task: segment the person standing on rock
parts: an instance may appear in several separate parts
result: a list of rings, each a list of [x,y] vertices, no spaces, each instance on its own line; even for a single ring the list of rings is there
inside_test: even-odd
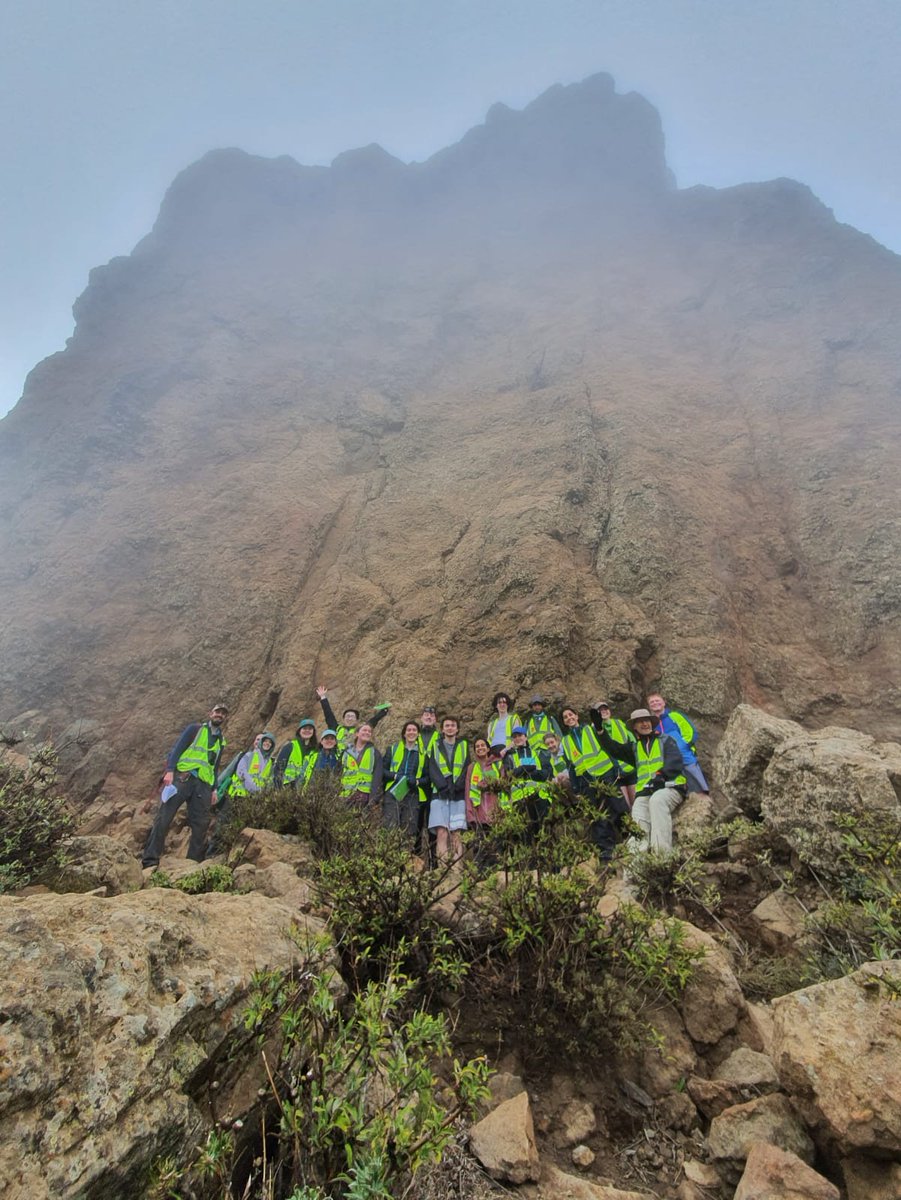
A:
[[[361,809],[369,807],[378,796],[381,789],[381,757],[372,742],[372,727],[367,721],[356,729],[353,743],[345,749],[342,759],[341,794],[350,805]]]
[[[304,786],[308,779],[319,748],[317,743],[314,720],[305,717],[298,724],[295,737],[280,749],[275,763],[274,772],[277,784],[281,786]]]
[[[571,705],[564,705],[561,715],[565,731],[561,744],[562,751],[570,765],[571,782],[575,795],[587,797],[599,813],[590,825],[590,839],[599,849],[602,861],[611,861],[616,846],[618,832],[624,816],[628,813],[628,803],[617,789],[620,785],[621,773],[613,752],[605,748],[594,727],[580,722],[580,713]]]
[[[308,756],[305,762],[306,783],[321,778],[320,772],[325,772],[337,776],[341,769],[341,763],[337,748],[337,736],[336,731],[329,729],[324,729],[321,735],[319,749],[315,756]],[[312,757],[312,765],[309,764]]]
[[[669,853],[672,849],[672,813],[683,800],[686,789],[683,758],[678,742],[671,736],[655,732],[652,714],[648,709],[635,709],[629,718],[636,740],[625,744],[615,740],[601,728],[596,727],[598,739],[605,750],[621,762],[630,765],[635,773],[636,798],[632,810],[632,818],[644,831],[637,849]]]
[[[549,807],[546,791],[542,786],[551,780],[551,766],[548,754],[544,748],[538,755],[533,752],[528,740],[526,728],[519,724],[512,729],[513,745],[504,756],[502,771],[504,778],[509,781],[508,799],[501,798],[501,806],[524,811],[527,821],[525,840],[530,845],[535,841]]]
[[[439,859],[456,861],[462,853],[461,832],[466,829],[466,770],[468,759],[468,745],[465,739],[458,739],[459,723],[455,717],[446,717],[441,724],[441,736],[436,742],[429,760],[429,769],[434,795],[430,804],[429,829],[436,831],[436,852]]]
[[[709,786],[698,761],[695,744],[696,736],[695,728],[685,715],[678,711],[668,708],[662,694],[652,692],[647,699],[647,706],[652,715],[657,732],[671,736],[678,744],[683,760],[688,792],[709,795]]]
[[[428,762],[440,734],[437,723],[437,711],[435,705],[427,705],[422,708],[419,744],[424,763],[423,792],[425,799],[419,812],[417,832],[414,844],[414,852],[419,854],[433,867],[436,861],[436,836],[434,831],[429,829],[429,819],[430,803],[434,796],[431,780],[428,770]]]
[[[358,710],[349,708],[344,711],[342,723],[338,723],[333,710],[327,698],[328,689],[319,685],[316,690],[328,727],[336,730],[339,753],[343,753],[354,741],[359,723],[360,715]],[[373,715],[367,723],[372,729],[385,717],[390,709],[390,704],[380,704],[375,707]]]
[[[228,718],[228,707],[220,702],[212,707],[206,722],[187,725],[170,751],[163,780],[164,788],[174,784],[176,791],[166,800],[161,802],[142,853],[142,867],[157,867],[164,850],[167,833],[179,808],[186,804],[191,834],[187,857],[196,861],[203,861],[207,834],[211,819],[211,806],[216,802],[215,779],[221,753],[226,744],[223,728]]]
[[[383,795],[382,820],[385,827],[391,829],[400,828],[409,838],[415,850],[421,811],[427,807],[427,795],[423,788],[423,775],[427,773],[428,760],[420,748],[420,725],[414,720],[409,720],[403,727],[401,740],[389,748],[383,761]]]

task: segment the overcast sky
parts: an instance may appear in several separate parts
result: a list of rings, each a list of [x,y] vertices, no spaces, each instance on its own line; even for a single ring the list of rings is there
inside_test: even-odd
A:
[[[29,368],[62,346],[72,330],[71,306],[92,267],[129,251],[154,221],[163,193],[177,172],[211,148],[234,145],[262,155],[289,154],[304,163],[328,163],[341,151],[375,141],[403,160],[421,159],[459,138],[497,99],[518,108],[555,82],[570,83],[602,69],[613,74],[619,91],[639,90],[661,110],[671,165],[680,185],[723,185],[788,175],[808,183],[837,215],[901,253],[901,0],[4,0],[0,57],[0,158],[3,170],[0,208],[0,414],[16,402]]]

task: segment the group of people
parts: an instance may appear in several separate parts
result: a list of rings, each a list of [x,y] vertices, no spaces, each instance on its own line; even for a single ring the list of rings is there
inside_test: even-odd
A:
[[[380,803],[383,825],[405,831],[412,849],[439,858],[460,856],[462,832],[485,830],[504,808],[517,807],[526,817],[527,837],[534,838],[560,788],[588,800],[594,810],[589,834],[605,860],[612,856],[627,813],[643,831],[640,846],[665,851],[672,849],[672,814],[688,792],[708,793],[708,785],[697,758],[695,727],[683,713],[669,708],[659,692],[647,696],[647,707],[633,710],[627,722],[614,716],[606,700],[589,705],[585,714],[568,702],[561,706],[559,724],[539,693],[530,698],[527,715],[519,715],[506,691],[496,693],[485,735],[461,738],[459,719],[445,715],[441,721],[433,704],[402,726],[399,740],[380,753],[373,742],[374,729],[390,710],[390,704],[379,704],[369,719],[361,721],[359,710],[347,708],[338,722],[324,686],[315,689],[326,726],[319,735],[312,717],[300,719],[293,737],[276,751],[277,739],[267,730],[257,735],[252,746],[223,765],[228,707],[214,704],[206,721],[187,725],[168,755],[157,814],[142,853],[142,866],[157,866],[163,852],[167,832],[180,806],[186,805],[191,834],[188,857],[201,862],[208,850],[207,836],[214,808],[220,820],[232,799],[274,787],[294,787],[301,803],[303,791],[324,771],[340,782],[340,794],[348,805],[364,809]]]

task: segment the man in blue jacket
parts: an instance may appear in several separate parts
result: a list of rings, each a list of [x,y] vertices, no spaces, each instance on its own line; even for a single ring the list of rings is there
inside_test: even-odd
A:
[[[203,860],[207,834],[211,819],[211,807],[216,801],[215,781],[221,753],[226,744],[223,729],[228,717],[228,707],[220,702],[212,707],[206,722],[189,724],[182,732],[169,754],[163,781],[164,789],[174,785],[174,793],[161,802],[142,854],[142,867],[156,867],[164,851],[167,833],[179,808],[186,803],[191,835],[187,857],[199,862]]]
[[[697,730],[683,713],[669,708],[660,693],[650,693],[647,699],[647,705],[653,717],[656,732],[670,736],[675,740],[682,754],[687,787],[687,792],[709,795],[709,786],[698,761],[695,743]]]

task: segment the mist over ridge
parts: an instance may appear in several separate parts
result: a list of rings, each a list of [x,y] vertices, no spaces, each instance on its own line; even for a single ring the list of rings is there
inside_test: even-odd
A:
[[[657,111],[638,94],[617,95],[610,75],[550,89],[520,111],[498,105],[458,142],[423,162],[404,164],[375,145],[345,152],[326,168],[218,149],[184,170],[166,193],[156,224],[130,255],[96,269],[75,308],[76,332],[67,349],[32,371],[22,403],[0,424],[1,576],[11,615],[0,630],[0,679],[9,717],[29,711],[57,729],[79,715],[104,726],[89,783],[116,789],[188,709],[224,692],[235,702],[238,727],[291,722],[310,710],[313,685],[326,679],[347,702],[391,697],[399,717],[429,698],[477,721],[496,685],[587,697],[603,690],[623,707],[657,684],[705,720],[711,733],[740,698],[813,722],[885,722],[898,733],[899,520],[896,513],[901,273],[898,257],[833,217],[805,186],[787,179],[720,190],[674,186]]]

